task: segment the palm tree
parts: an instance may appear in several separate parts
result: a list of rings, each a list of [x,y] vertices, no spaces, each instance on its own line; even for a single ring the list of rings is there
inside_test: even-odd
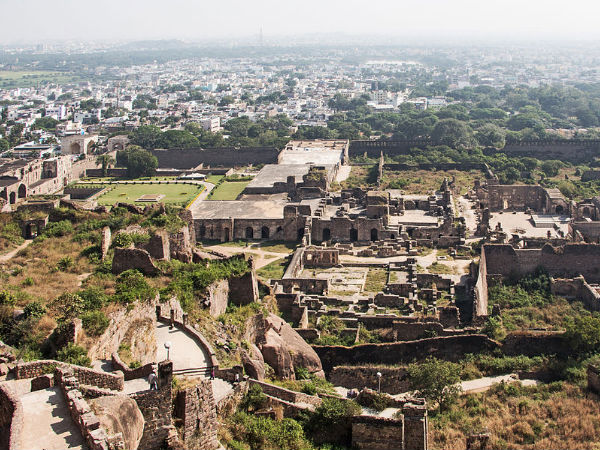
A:
[[[108,154],[101,154],[103,155],[98,155],[96,159],[96,164],[101,165],[102,167],[102,177],[106,177],[108,172],[108,168],[116,162],[114,158]]]

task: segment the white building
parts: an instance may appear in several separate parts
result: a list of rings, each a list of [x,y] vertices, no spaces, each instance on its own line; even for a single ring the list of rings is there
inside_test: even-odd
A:
[[[218,117],[209,117],[211,118],[206,118],[201,121],[201,124],[204,130],[214,133],[218,132],[220,129],[220,118]]]
[[[65,106],[66,105],[52,105],[45,108],[45,115],[48,117],[52,117],[60,121],[66,119],[67,115],[67,110]]]

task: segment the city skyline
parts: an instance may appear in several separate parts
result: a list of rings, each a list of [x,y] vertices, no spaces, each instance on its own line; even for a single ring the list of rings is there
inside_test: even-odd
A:
[[[446,1],[442,0],[404,1],[375,0],[367,6],[358,0],[318,2],[314,0],[307,0],[300,6],[269,0],[254,2],[227,0],[218,4],[173,0],[167,9],[162,2],[133,0],[124,4],[115,0],[107,0],[99,6],[68,0],[57,1],[51,4],[36,0],[13,2],[2,0],[0,4],[4,12],[0,25],[0,42],[4,45],[20,43],[38,43],[71,40],[141,40],[145,39],[228,40],[257,41],[262,27],[265,43],[278,39],[318,34],[352,37],[369,35],[376,40],[404,38],[408,40],[450,38],[458,40],[474,39],[499,40],[591,40],[600,37],[594,19],[600,12],[600,5],[581,0],[573,0],[566,9],[564,2],[533,0],[525,3],[515,0],[495,1],[482,3],[471,0]]]

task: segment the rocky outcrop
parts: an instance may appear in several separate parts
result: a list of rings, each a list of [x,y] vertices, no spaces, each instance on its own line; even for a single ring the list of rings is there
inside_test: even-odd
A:
[[[257,330],[256,343],[261,352],[265,362],[273,368],[278,377],[295,379],[295,367],[301,367],[318,376],[324,376],[320,359],[311,346],[307,344],[301,336],[288,324],[281,318],[271,313],[267,318],[262,317],[262,326]]]
[[[114,435],[121,432],[125,444],[125,448],[133,450],[137,449],[143,433],[144,427],[144,419],[142,414],[135,401],[127,396],[121,395],[116,396],[107,396],[94,399],[89,401],[91,407],[100,421],[100,426],[105,429],[109,435]]]
[[[133,248],[115,248],[112,266],[112,272],[118,274],[130,269],[137,269],[147,275],[154,275],[158,273],[158,269],[155,266],[150,255],[146,250]]]
[[[241,356],[244,370],[248,376],[254,379],[261,381],[264,379],[265,375],[264,359],[260,351],[257,346],[251,343],[250,349],[247,353],[244,349]]]

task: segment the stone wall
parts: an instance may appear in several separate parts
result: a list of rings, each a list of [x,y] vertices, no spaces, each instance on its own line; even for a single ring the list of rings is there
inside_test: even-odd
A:
[[[204,149],[200,148],[159,150],[152,150],[151,153],[157,157],[159,168],[191,169],[202,164],[205,166],[238,167],[245,166],[252,164],[256,165],[261,164],[276,164],[279,152],[275,147],[248,147],[240,148],[228,147],[218,148]]]
[[[410,391],[410,384],[407,377],[407,371],[403,368],[396,368],[381,366],[337,366],[332,369],[328,376],[328,380],[336,386],[341,386],[350,389],[361,389],[366,388],[378,390],[378,379],[377,374],[379,371],[382,375],[381,380],[381,391],[390,394],[397,394]]]
[[[461,335],[459,336],[437,337],[413,341],[379,344],[367,344],[350,347],[336,346],[313,346],[322,363],[324,371],[328,374],[335,366],[370,364],[384,364],[388,365],[410,363],[414,360],[422,360],[428,356],[432,356],[451,361],[457,361],[461,359],[467,354],[472,353],[474,354],[498,348],[499,344],[484,335]]]
[[[256,385],[260,386],[265,394],[292,403],[302,403],[315,406],[319,406],[323,401],[318,397],[290,390],[271,384],[252,379],[250,379],[249,382],[251,386]]]
[[[12,390],[8,384],[4,382],[0,384],[0,450],[17,449],[21,448],[20,443],[20,438],[24,419],[23,414],[23,409],[17,395]]]
[[[539,267],[543,267],[551,276],[559,276],[574,277],[583,275],[588,282],[595,283],[600,283],[600,245],[594,244],[568,244],[562,247],[553,247],[547,244],[540,249],[515,249],[511,246],[506,244],[487,244],[482,247],[482,253],[485,252],[485,265],[488,277],[492,276],[527,275]]]
[[[235,305],[241,306],[258,301],[259,297],[257,280],[255,271],[253,269],[240,277],[235,278],[231,278],[228,280],[229,286],[229,302]]]
[[[72,418],[74,422],[79,429],[87,445],[90,450],[111,450],[124,449],[125,445],[122,433],[109,436],[106,430],[101,427],[99,419],[94,413],[78,388],[79,384],[77,379],[71,372],[71,368],[58,368],[55,373],[55,384],[59,386],[67,404]]]
[[[572,279],[551,279],[551,294],[562,296],[572,300],[582,301],[586,309],[593,311],[600,311],[600,293],[593,287],[588,284],[583,277],[579,277]]]
[[[576,221],[569,224],[570,233],[573,235],[577,232],[581,233],[586,242],[595,243],[600,242],[600,221]]]
[[[352,429],[352,447],[361,450],[428,450],[428,424],[427,409],[425,405],[406,403],[402,409],[402,417],[398,419],[370,416],[357,416],[353,418]]]
[[[229,294],[229,284],[227,280],[221,280],[215,282],[208,286],[207,290],[206,299],[209,305],[209,312],[212,317],[217,317],[225,312],[228,306]]]
[[[201,380],[198,384],[178,392],[176,396],[175,403],[174,416],[181,420],[182,426],[183,438],[184,442],[188,441],[191,437],[195,435],[194,444],[203,449],[210,450],[219,448],[220,445],[217,439],[217,418],[215,401],[213,395],[211,380]]]
[[[485,249],[482,249],[478,270],[477,279],[473,291],[473,317],[487,317],[488,313],[488,294],[487,271],[486,253]]]
[[[174,429],[171,418],[172,394],[172,362],[168,361],[159,363],[158,378],[159,376],[159,389],[139,392],[131,395],[137,404],[144,418],[145,422],[143,435],[139,445],[139,449],[155,449],[164,448],[166,443]]]
[[[505,147],[499,151],[511,156],[528,156],[543,160],[552,159],[557,159],[562,161],[579,162],[587,160],[600,154],[600,141],[596,140],[583,140],[569,139],[571,140],[551,141],[527,141],[507,143]]]
[[[159,271],[154,264],[150,255],[145,249],[129,248],[115,248],[112,266],[112,272],[115,274],[119,274],[130,269],[136,269],[142,272],[146,275],[156,275]]]
[[[569,344],[562,332],[540,331],[528,331],[524,332],[513,332],[508,334],[503,342],[502,349],[503,353],[510,356],[521,355],[531,356],[544,355],[553,355],[568,356],[572,352]]]
[[[127,381],[140,378],[147,377],[153,371],[154,363],[149,363],[137,368],[133,369],[129,368],[126,364],[122,362],[117,351],[111,355],[111,361],[113,370],[120,371],[124,374],[124,380]]]
[[[600,395],[600,369],[590,363],[587,368],[587,377],[588,389]]]
[[[123,373],[119,372],[111,373],[103,372],[84,367],[53,360],[40,360],[25,363],[17,364],[14,369],[14,374],[16,379],[22,379],[35,378],[45,374],[52,373],[58,368],[65,370],[70,369],[79,383],[109,389],[116,391],[122,391],[124,387],[124,378]]]

